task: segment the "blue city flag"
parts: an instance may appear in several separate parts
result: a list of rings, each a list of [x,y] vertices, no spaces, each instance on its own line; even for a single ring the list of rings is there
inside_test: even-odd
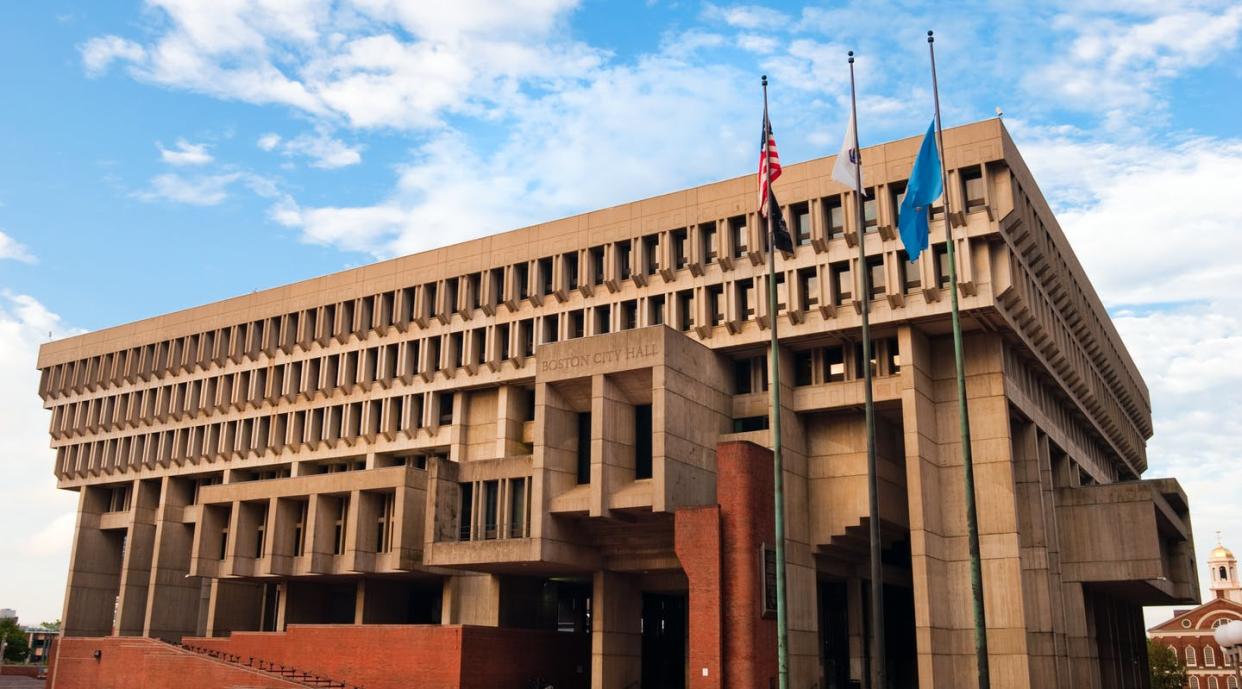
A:
[[[928,217],[931,204],[943,194],[943,186],[940,161],[935,139],[935,123],[934,118],[928,129],[910,174],[905,195],[899,210],[899,233],[909,260],[916,260],[921,252],[928,247],[929,237]]]

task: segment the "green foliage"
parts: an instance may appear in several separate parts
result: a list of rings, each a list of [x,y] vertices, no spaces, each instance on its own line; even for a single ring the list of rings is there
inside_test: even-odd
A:
[[[0,620],[0,637],[6,644],[4,654],[4,661],[12,663],[25,662],[29,650],[26,633],[21,629],[16,620],[12,619]]]
[[[1153,640],[1147,639],[1149,668],[1152,689],[1183,689],[1187,684],[1187,675],[1185,667],[1179,655],[1171,648]]]
[[[44,630],[52,632],[59,632],[61,625],[61,621],[62,620],[58,619],[52,622],[41,622],[39,626]]]

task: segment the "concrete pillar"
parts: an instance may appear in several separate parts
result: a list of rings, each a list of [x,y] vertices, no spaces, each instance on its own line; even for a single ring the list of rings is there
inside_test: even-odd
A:
[[[634,480],[635,473],[634,454],[634,406],[627,401],[623,392],[609,376],[597,374],[592,376],[591,423],[591,488],[590,515],[594,517],[607,517],[610,513],[607,504],[609,497],[621,486]]]
[[[498,626],[500,611],[500,576],[488,574],[465,574],[450,577],[444,581],[441,618],[443,624],[462,624],[488,626]]]
[[[190,480],[164,477],[155,525],[155,552],[151,568],[143,635],[175,642],[198,632],[199,603],[203,580],[188,576],[193,545],[193,526],[181,522],[183,510],[193,496]]]
[[[124,636],[139,636],[143,634],[155,541],[155,519],[160,500],[161,479],[138,481],[134,483],[132,505],[128,518],[129,523],[121,575],[117,605],[116,634]]]
[[[626,689],[637,684],[641,677],[641,647],[642,595],[632,576],[608,571],[597,571],[594,576],[592,635],[592,689]]]
[[[114,611],[120,584],[123,532],[107,531],[100,528],[101,517],[108,505],[109,493],[107,488],[84,487],[80,490],[77,522],[66,586],[62,633],[66,636],[108,636],[112,633]]]

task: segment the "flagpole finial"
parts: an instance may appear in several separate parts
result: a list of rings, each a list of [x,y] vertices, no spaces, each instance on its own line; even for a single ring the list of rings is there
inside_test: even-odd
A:
[[[761,78],[761,82],[762,86],[766,87],[768,83],[767,76],[762,74]]]
[[[855,63],[854,62],[854,51],[850,50],[849,52],[848,50],[848,62],[851,64]]]
[[[928,30],[927,33],[927,39],[928,43],[934,43],[934,33],[932,30]]]

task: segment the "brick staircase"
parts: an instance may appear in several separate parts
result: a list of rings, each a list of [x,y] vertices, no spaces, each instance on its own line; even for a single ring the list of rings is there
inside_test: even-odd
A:
[[[187,651],[242,667],[260,671],[306,687],[317,689],[364,689],[363,687],[328,678],[253,656],[240,656],[190,644],[171,644]]]

